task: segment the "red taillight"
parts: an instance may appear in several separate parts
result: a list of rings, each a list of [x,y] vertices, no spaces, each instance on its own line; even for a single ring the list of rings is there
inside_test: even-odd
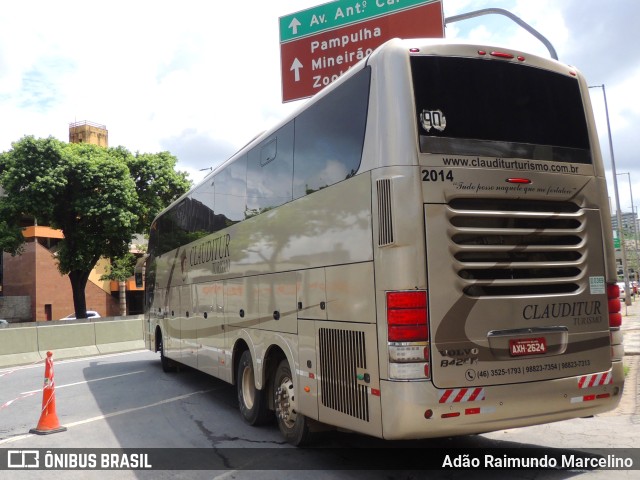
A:
[[[441,415],[441,418],[445,419],[448,418],[455,418],[460,416],[460,412],[452,412],[450,413],[445,413]]]
[[[617,328],[621,327],[622,321],[622,314],[620,313],[610,313],[609,316],[609,326],[612,328]]]
[[[490,54],[490,55],[495,57],[509,59],[513,59],[514,57],[514,55],[504,52],[492,51]]]
[[[608,307],[609,315],[609,324],[610,328],[620,328],[622,321],[622,316],[620,312],[621,311],[620,292],[619,286],[615,283],[607,284]]]
[[[407,292],[387,292],[387,301],[388,340],[391,342],[403,342],[424,341],[428,341],[427,312],[427,300],[425,291],[409,291]]]
[[[617,313],[621,311],[621,302],[619,298],[614,298],[616,299],[609,299],[608,302],[608,312],[611,313]]]
[[[401,291],[397,292],[387,292],[387,309],[398,309],[419,308],[426,309],[427,304],[426,299],[426,291]]]
[[[409,325],[403,326],[393,325],[389,325],[388,334],[388,340],[391,342],[404,342],[423,341],[427,339],[428,334],[428,330],[426,325],[421,326],[417,325]]]

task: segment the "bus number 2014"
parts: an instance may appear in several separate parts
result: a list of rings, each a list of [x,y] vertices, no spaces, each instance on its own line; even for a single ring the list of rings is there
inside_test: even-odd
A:
[[[421,171],[423,176],[423,181],[428,182],[446,181],[453,182],[454,179],[452,170],[445,171],[443,170],[431,170],[425,169]]]

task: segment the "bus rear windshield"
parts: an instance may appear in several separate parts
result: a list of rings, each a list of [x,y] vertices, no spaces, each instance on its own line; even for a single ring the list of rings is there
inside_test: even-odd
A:
[[[588,131],[584,108],[577,79],[557,73],[524,65],[497,60],[428,56],[413,56],[411,62],[421,152],[517,158],[591,164]]]

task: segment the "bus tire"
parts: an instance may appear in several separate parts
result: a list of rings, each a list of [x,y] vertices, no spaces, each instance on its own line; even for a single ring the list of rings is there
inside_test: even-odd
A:
[[[267,404],[267,397],[265,389],[260,390],[255,387],[255,375],[250,350],[245,350],[242,354],[238,365],[236,381],[238,402],[241,415],[244,421],[248,424],[254,426],[263,424],[269,419],[269,412]]]
[[[172,360],[165,356],[164,351],[164,345],[163,338],[161,333],[159,333],[158,342],[158,349],[160,352],[160,359],[163,372],[167,373],[176,372],[177,368],[175,364]]]
[[[274,377],[273,394],[273,404],[275,408],[278,427],[288,443],[297,446],[301,446],[309,442],[310,438],[309,422],[307,418],[297,411],[297,404],[293,379],[288,361],[285,359],[279,363]]]

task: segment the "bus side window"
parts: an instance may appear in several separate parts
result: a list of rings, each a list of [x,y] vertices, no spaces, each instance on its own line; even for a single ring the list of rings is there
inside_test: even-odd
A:
[[[295,123],[294,198],[299,198],[353,176],[359,168],[362,154],[368,108],[370,69],[366,68],[344,84],[310,107],[296,118]]]
[[[290,122],[254,148],[248,153],[247,176],[247,207],[246,218],[250,217],[276,207],[292,200],[293,153],[294,129],[293,122]]]
[[[206,234],[215,232],[221,228],[216,223],[214,196],[214,190],[213,179],[209,177],[205,182],[195,189],[190,197],[191,203],[191,210],[193,217],[190,227],[192,232],[202,232]]]
[[[244,155],[233,162],[215,176],[213,181],[215,194],[216,230],[220,230],[236,223],[244,219],[246,202],[246,184],[247,156]]]

